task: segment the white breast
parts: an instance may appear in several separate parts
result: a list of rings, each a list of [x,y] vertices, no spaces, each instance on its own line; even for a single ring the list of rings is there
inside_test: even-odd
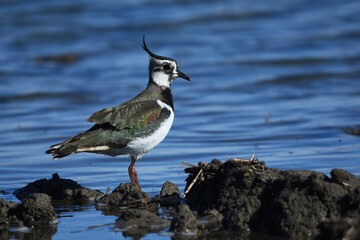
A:
[[[171,112],[169,117],[163,122],[161,123],[160,127],[151,134],[143,138],[139,138],[130,142],[126,148],[131,152],[127,153],[130,155],[141,156],[148,152],[149,151],[157,145],[165,138],[169,131],[172,125],[174,117],[174,113],[171,107],[168,105],[159,100],[157,100],[157,102],[162,109],[165,108],[169,110]]]

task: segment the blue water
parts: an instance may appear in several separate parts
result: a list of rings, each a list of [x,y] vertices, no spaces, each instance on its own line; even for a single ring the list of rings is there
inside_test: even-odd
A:
[[[2,0],[0,7],[0,188],[8,193],[0,196],[8,200],[16,200],[12,192],[32,181],[42,178],[51,178],[52,173],[57,172],[61,177],[76,180],[83,186],[105,191],[107,187],[113,189],[121,183],[129,181],[127,171],[130,160],[126,157],[113,158],[100,155],[80,154],[55,161],[43,153],[50,146],[93,126],[85,120],[94,112],[106,107],[114,106],[133,97],[146,87],[148,79],[148,54],[141,49],[142,35],[146,35],[148,47],[157,54],[171,57],[178,60],[180,69],[192,78],[192,83],[178,78],[173,84],[175,119],[168,137],[136,164],[142,189],[152,196],[158,194],[164,181],[169,180],[177,184],[183,192],[186,175],[179,164],[183,161],[195,163],[216,158],[223,160],[235,157],[249,158],[254,154],[269,166],[284,169],[312,169],[328,174],[332,168],[343,168],[360,177],[360,137],[344,133],[342,127],[360,126],[360,1],[330,1],[285,0],[269,1],[232,0],[222,1],[133,1],[97,0],[19,1]],[[69,216],[61,218],[53,239],[93,238],[120,239],[122,235],[111,227],[117,217],[103,215],[92,206],[84,210],[76,210]],[[62,55],[69,53],[77,56],[79,60],[69,63],[59,63],[52,61],[37,61],[42,57]],[[149,234],[148,239],[171,238],[165,235]],[[68,210],[59,211],[59,216],[66,215]],[[88,228],[99,224],[106,224],[98,228]]]

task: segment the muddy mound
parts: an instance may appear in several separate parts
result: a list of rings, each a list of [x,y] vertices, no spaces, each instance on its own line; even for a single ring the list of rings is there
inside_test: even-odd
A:
[[[199,167],[189,168],[184,170],[190,174],[187,180],[187,187],[193,184],[192,188],[187,194],[187,204],[202,215],[211,210],[217,210],[223,217],[222,226],[226,229],[242,231],[247,230],[285,236],[305,236],[309,233],[317,234],[319,230],[319,224],[325,219],[351,217],[360,216],[360,188],[359,179],[347,171],[335,169],[331,172],[332,179],[321,173],[313,171],[280,170],[267,167],[264,163],[257,160],[253,161],[240,159],[235,159],[223,163],[218,160],[214,160],[210,163],[199,163]]]
[[[58,174],[54,173],[51,179],[43,179],[37,180],[29,184],[22,188],[15,191],[14,193],[19,200],[25,199],[30,195],[34,193],[44,193],[49,196],[51,196],[53,200],[58,200],[81,201],[91,201],[104,195],[100,191],[84,188],[76,182],[70,179],[64,179],[60,178]]]
[[[3,199],[0,199],[0,239],[11,239],[18,238],[18,235],[26,236],[30,239],[36,239],[30,236],[41,236],[37,233],[41,232],[42,239],[51,239],[51,236],[56,233],[57,229],[56,220],[57,222],[56,214],[51,204],[51,198],[45,194],[35,193],[22,200],[22,203],[8,202]]]
[[[181,196],[181,194],[178,187],[173,183],[169,181],[166,181],[163,185],[159,195],[156,196],[151,200],[155,203],[160,205],[161,207],[166,208],[170,207],[170,208],[178,206],[181,202],[180,194]]]
[[[9,211],[14,208],[18,205],[18,203],[12,202],[8,202],[5,200],[4,199],[0,199],[0,231],[5,230],[8,228],[8,224],[14,221],[12,216],[14,215],[9,214]]]
[[[190,210],[189,206],[185,204],[182,204],[177,207],[175,216],[174,217],[171,222],[171,225],[170,230],[177,234],[181,234],[196,235],[196,234],[198,230],[197,216],[196,212]]]
[[[308,239],[310,235],[314,239],[359,239],[360,231],[360,179],[345,170],[333,169],[330,173],[330,177],[318,172],[306,170],[281,170],[267,167],[265,163],[257,160],[234,159],[224,162],[215,159],[210,163],[200,162],[197,166],[184,169],[190,175],[186,180],[187,184],[185,194],[181,197],[177,186],[170,182],[164,182],[160,194],[152,198],[132,183],[122,183],[111,192],[95,200],[96,207],[106,215],[113,215],[118,217],[114,225],[115,231],[122,231],[124,235],[139,239],[149,233],[170,231],[166,234],[172,235],[174,239],[194,239],[200,236],[209,239],[256,239],[262,234],[291,237],[298,239]],[[16,231],[29,231],[28,226],[34,226],[30,232],[36,236],[44,234],[50,238],[56,231],[56,224],[48,224],[57,220],[51,204],[58,204],[50,199],[52,195],[61,199],[86,199],[103,194],[95,190],[83,188],[72,180],[59,178],[56,173],[51,180],[40,179],[15,192],[21,197],[28,196],[19,204],[0,199],[0,230],[3,230],[0,238],[6,234],[13,238],[11,227],[15,227]],[[39,193],[32,194],[32,192],[47,192],[50,196]]]
[[[150,196],[146,193],[141,191],[135,184],[131,183],[121,183],[118,187],[113,190],[110,194],[105,195],[97,200],[97,205],[99,206],[106,205],[110,207],[118,207],[125,206],[138,207],[144,204],[146,204],[151,200]]]
[[[168,228],[170,224],[170,220],[164,219],[153,213],[146,210],[132,209],[128,209],[120,212],[119,217],[116,221],[115,227],[119,229],[126,229],[123,233],[125,237],[132,237],[135,239],[139,239],[149,233],[158,232],[164,230]]]
[[[14,214],[17,218],[24,222],[25,225],[30,225],[35,223],[33,222],[44,223],[55,223],[57,218],[55,213],[51,204],[51,199],[48,195],[39,193],[34,193],[36,194],[32,194],[25,199],[23,199],[22,203],[13,208],[9,212],[10,214]]]
[[[161,190],[160,193],[160,198],[175,196],[180,196],[181,193],[180,192],[178,187],[173,183],[169,181],[166,181],[163,185]]]

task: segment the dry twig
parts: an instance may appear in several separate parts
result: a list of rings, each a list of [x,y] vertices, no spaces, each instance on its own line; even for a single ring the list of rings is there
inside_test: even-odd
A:
[[[187,193],[188,193],[193,186],[196,182],[201,175],[201,177],[202,179],[203,171],[201,168],[200,170],[189,186],[184,193],[182,197],[183,198],[185,198]]]
[[[180,166],[193,167],[199,167],[197,165],[184,161],[180,161],[185,164],[180,164]]]

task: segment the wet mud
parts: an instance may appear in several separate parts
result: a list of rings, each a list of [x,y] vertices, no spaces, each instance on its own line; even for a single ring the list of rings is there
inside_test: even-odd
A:
[[[51,203],[51,197],[42,193],[34,193],[23,199],[21,203],[8,202],[3,199],[0,199],[0,239],[12,239],[16,238],[25,239],[51,239],[52,235],[56,233],[57,229],[57,221],[56,214]]]
[[[90,202],[104,195],[103,193],[97,190],[93,190],[88,188],[85,188],[76,182],[70,179],[63,179],[56,173],[54,173],[51,179],[43,179],[37,180],[15,191],[14,194],[20,200],[27,198],[30,194],[37,193],[43,193],[49,196],[54,200],[76,202]]]
[[[84,188],[71,179],[62,179],[55,173],[51,179],[38,180],[13,193],[23,202],[19,203],[10,202],[0,199],[0,239],[22,238],[19,234],[28,236],[38,234],[48,240],[56,231],[56,216],[53,206],[65,201],[69,204],[92,203],[106,215],[113,215],[118,217],[114,225],[114,231],[122,231],[124,236],[139,239],[150,233],[167,232],[174,239],[257,239],[256,234],[261,234],[289,239],[360,239],[360,179],[345,170],[333,169],[329,177],[321,173],[307,170],[282,170],[267,167],[265,163],[257,160],[235,159],[224,162],[215,159],[208,163],[202,162],[185,170],[188,174],[186,192],[182,197],[177,186],[169,181],[165,182],[159,194],[151,198],[147,193],[140,191],[133,183],[122,183],[111,192],[103,194],[99,191]]]
[[[260,232],[267,234],[295,238],[304,238],[308,236],[320,236],[320,230],[329,229],[320,227],[324,220],[331,224],[333,219],[355,218],[360,216],[360,180],[352,174],[342,169],[333,169],[330,174],[331,178],[321,173],[307,170],[281,170],[267,167],[264,162],[235,159],[223,163],[218,160],[214,160],[210,163],[199,163],[199,167],[185,169],[190,175],[186,181],[188,186],[198,177],[196,182],[187,195],[187,204],[201,215],[211,210],[216,210],[224,217],[221,223],[224,230]]]

